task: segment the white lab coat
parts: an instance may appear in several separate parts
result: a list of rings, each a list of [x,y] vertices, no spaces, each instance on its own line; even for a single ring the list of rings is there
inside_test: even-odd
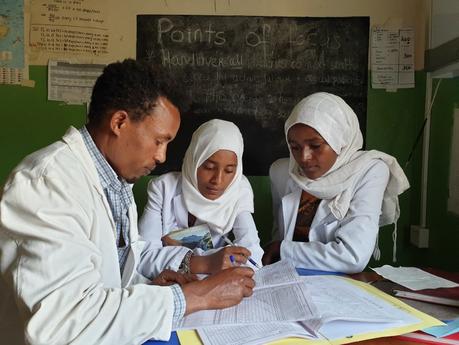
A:
[[[99,181],[97,172],[80,134],[75,128],[71,127],[61,140],[28,156],[13,172],[5,185],[0,207],[0,320],[0,340],[10,345],[29,343],[50,345],[57,344],[140,344],[150,338],[166,340],[170,337],[174,307],[173,296],[171,288],[140,284],[147,281],[135,271],[144,243],[138,238],[136,205],[129,208],[131,248],[121,277],[116,246],[116,229],[109,205]]]
[[[170,172],[150,181],[148,187],[148,201],[139,223],[140,236],[150,243],[142,255],[140,272],[147,276],[165,268],[176,270],[188,249],[183,247],[173,246],[162,247],[161,238],[174,230],[188,227],[188,211],[184,202],[181,184],[181,172]],[[240,212],[233,223],[234,244],[251,250],[252,257],[256,262],[261,264],[263,253],[254,220],[250,212]],[[226,245],[219,233],[211,231],[211,235],[214,248],[218,248]],[[213,253],[216,249],[204,252],[200,249],[195,251],[201,255],[207,255]],[[195,225],[204,223],[197,217]]]
[[[344,218],[340,220],[336,219],[330,211],[328,200],[321,200],[311,225],[309,235],[309,242],[302,242],[292,241],[302,189],[289,177],[288,169],[289,158],[276,160],[271,166],[270,171],[271,186],[273,201],[274,227],[274,238],[282,240],[281,249],[281,258],[292,261],[298,267],[311,269],[349,273],[361,272],[365,267],[370,259],[375,247],[379,228],[378,224],[381,211],[382,200],[389,178],[389,167],[381,160],[376,160],[366,171],[362,171],[361,177],[353,187],[353,195],[348,212]]]

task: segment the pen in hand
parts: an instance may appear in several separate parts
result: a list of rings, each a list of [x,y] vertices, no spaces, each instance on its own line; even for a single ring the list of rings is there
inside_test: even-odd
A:
[[[253,260],[250,256],[246,258],[252,265],[259,269],[262,268],[255,262],[257,261]],[[222,236],[224,240],[228,245],[233,246],[234,246],[234,243],[230,240],[229,239],[226,235],[224,235]],[[234,256],[231,255],[230,258],[231,262],[233,263],[234,257]],[[231,256],[233,259],[233,260],[231,260]]]
[[[235,259],[233,255],[230,255],[229,258],[232,265],[233,267],[235,264]]]

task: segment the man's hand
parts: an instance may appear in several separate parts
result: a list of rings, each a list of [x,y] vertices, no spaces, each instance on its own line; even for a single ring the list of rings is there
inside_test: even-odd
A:
[[[245,267],[236,267],[224,270],[203,280],[192,282],[183,286],[182,289],[186,299],[186,310],[185,315],[189,314],[196,311],[210,309],[221,309],[238,304],[243,298],[252,295],[252,291],[255,283],[252,277],[254,273],[252,269]]]
[[[176,272],[172,270],[167,269],[162,271],[158,276],[151,281],[151,285],[167,286],[175,284],[182,286],[193,281],[197,280],[196,276],[192,274],[183,274]]]
[[[274,241],[270,243],[264,248],[264,254],[262,260],[263,265],[267,265],[271,264],[280,260],[280,255],[281,241]]]
[[[228,246],[222,248],[216,252],[210,255],[200,256],[195,255],[191,259],[190,265],[192,273],[200,273],[213,274],[225,269],[232,267],[233,265],[230,259],[232,255],[237,265],[244,264],[246,263],[247,259],[251,254],[249,250],[243,247],[235,246]]]

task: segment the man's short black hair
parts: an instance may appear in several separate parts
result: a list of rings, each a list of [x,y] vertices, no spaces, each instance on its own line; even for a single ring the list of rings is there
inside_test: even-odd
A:
[[[163,70],[145,61],[139,61],[131,59],[125,59],[124,61],[112,63],[106,66],[96,82],[92,92],[91,100],[88,117],[88,123],[96,126],[99,125],[104,117],[110,115],[114,112],[120,110],[125,110],[133,121],[140,121],[152,111],[156,105],[158,97],[165,97],[182,112],[187,102],[184,96],[175,84],[172,78]]]

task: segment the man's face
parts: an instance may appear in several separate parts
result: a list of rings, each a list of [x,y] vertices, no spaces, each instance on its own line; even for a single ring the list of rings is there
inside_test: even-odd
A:
[[[174,139],[179,128],[180,122],[180,114],[177,108],[167,99],[163,97],[159,97],[157,101],[157,105],[152,112],[141,121],[133,122],[128,116],[124,122],[119,126],[117,138],[114,142],[114,144],[109,146],[109,162],[117,173],[128,182],[133,183],[143,176],[149,175],[151,171],[155,169],[156,165],[162,163],[166,160],[166,152],[168,143]]]
[[[296,124],[289,129],[287,137],[291,152],[297,163],[303,171],[304,175],[310,179],[316,179],[322,176],[331,168],[337,159],[337,155],[323,138],[315,129],[303,124]]]
[[[237,156],[233,151],[225,150],[218,150],[205,161],[197,170],[197,175],[198,189],[204,197],[211,200],[215,200],[221,196],[232,181],[237,171]]]

